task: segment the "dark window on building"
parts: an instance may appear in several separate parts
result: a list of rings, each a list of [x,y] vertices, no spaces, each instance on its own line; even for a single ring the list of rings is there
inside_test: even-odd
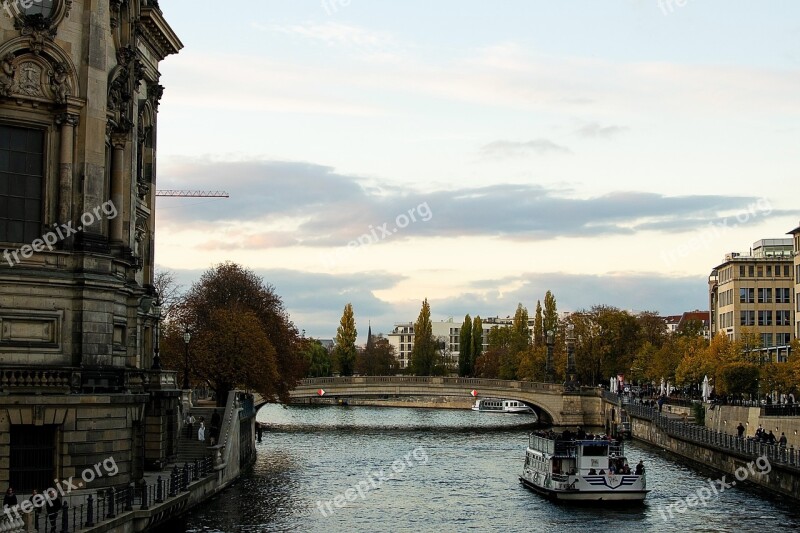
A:
[[[745,267],[744,265],[740,265],[739,268],[739,276],[740,278],[745,277]]]
[[[27,16],[40,15],[44,18],[52,16],[54,0],[33,0],[35,1],[24,2],[20,2],[21,10],[22,13]]]
[[[772,288],[758,288],[758,303],[772,303]]]
[[[4,125],[0,125],[0,242],[19,243],[30,243],[41,235],[41,213],[44,170],[44,131]]]
[[[754,294],[755,288],[740,288],[740,303],[754,303]]]
[[[749,265],[748,268],[748,276],[751,277],[755,277],[755,269],[754,265]]]
[[[772,267],[771,265],[767,265],[766,268],[766,276],[768,277],[772,277]]]
[[[36,489],[40,492],[53,485],[53,481],[56,477],[54,470],[56,426],[52,425],[37,426],[31,425],[11,425],[10,440],[9,483],[18,493],[23,492],[30,493],[32,489]]]

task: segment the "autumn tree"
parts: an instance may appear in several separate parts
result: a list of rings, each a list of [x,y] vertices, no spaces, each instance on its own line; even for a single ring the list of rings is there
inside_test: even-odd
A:
[[[215,390],[218,403],[223,406],[230,388],[241,387],[254,389],[267,399],[288,402],[289,392],[304,375],[306,367],[304,358],[298,355],[300,340],[297,330],[290,319],[273,287],[266,284],[250,270],[233,263],[222,263],[205,272],[191,288],[176,311],[174,318],[164,325],[167,335],[162,346],[162,366],[183,369],[184,344],[181,337],[187,328],[192,334],[190,368],[192,382],[205,382]]]
[[[440,371],[438,363],[436,341],[433,336],[430,314],[430,307],[427,298],[423,301],[420,313],[414,327],[414,345],[412,349],[411,360],[411,369],[414,374],[427,376],[434,375]]]
[[[656,311],[644,311],[636,314],[636,320],[638,324],[639,337],[638,342],[639,346],[643,346],[648,343],[656,348],[660,348],[666,340],[667,335],[667,331],[664,320]]]
[[[359,351],[356,361],[356,369],[360,375],[375,376],[380,376],[393,375],[397,373],[399,368],[394,352],[394,348],[387,339],[380,335],[370,337],[364,350]]]
[[[344,308],[342,317],[337,332],[334,345],[333,356],[334,364],[341,376],[350,376],[354,373],[357,353],[356,347],[357,331],[355,325],[354,314],[351,302],[347,303]]]
[[[473,374],[472,361],[472,321],[470,315],[467,314],[460,329],[459,338],[459,376],[469,376]]]
[[[502,376],[504,371],[503,366],[506,362],[510,344],[511,332],[510,327],[502,327],[494,326],[489,331],[487,337],[487,349],[478,356],[476,363],[475,376],[480,378],[495,379]]]

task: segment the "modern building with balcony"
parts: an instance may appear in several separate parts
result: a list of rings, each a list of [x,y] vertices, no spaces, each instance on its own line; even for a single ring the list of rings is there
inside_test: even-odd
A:
[[[757,333],[760,338],[761,349],[764,353],[764,359],[785,360],[788,354],[788,347],[793,337],[794,321],[795,282],[793,275],[794,263],[792,238],[762,239],[753,244],[749,254],[732,253],[726,254],[724,261],[713,268],[709,277],[710,331],[711,337],[724,332],[731,340],[741,340],[744,328]]]
[[[176,384],[174,372],[161,371],[157,358],[158,295],[153,287],[157,117],[162,90],[158,63],[183,48],[155,0],[83,2],[49,0],[32,2],[6,2],[0,20],[0,370],[0,485],[25,493],[53,486],[54,480],[74,478],[110,457],[120,469],[114,477],[97,477],[87,489],[126,485],[141,479],[145,470],[160,467],[176,455],[181,393]]]

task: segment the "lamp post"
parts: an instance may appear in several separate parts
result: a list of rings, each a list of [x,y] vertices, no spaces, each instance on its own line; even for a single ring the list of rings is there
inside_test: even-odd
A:
[[[568,380],[566,386],[566,390],[575,390],[577,386],[575,379],[576,370],[575,365],[574,353],[575,337],[573,324],[568,324],[566,328],[567,353],[568,357],[568,369],[567,367]]]
[[[183,337],[185,344],[185,359],[184,366],[183,389],[187,391],[190,387],[189,382],[189,343],[191,338],[191,334],[189,329],[187,325]]]
[[[554,341],[554,330],[547,330],[546,335],[547,356],[546,363],[546,377],[547,381],[551,383],[554,382],[555,377],[554,374],[553,353]]]
[[[155,321],[154,330],[155,339],[154,340],[154,354],[151,369],[156,370],[161,370],[159,340],[160,342],[160,321],[161,317],[160,313],[161,303],[160,296],[157,295],[154,305],[154,309],[156,317]]]

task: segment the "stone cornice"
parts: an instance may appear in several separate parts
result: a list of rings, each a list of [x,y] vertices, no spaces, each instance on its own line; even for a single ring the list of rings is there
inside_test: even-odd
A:
[[[145,6],[141,8],[140,27],[145,36],[150,38],[151,41],[158,47],[159,61],[172,54],[176,54],[183,48],[183,44],[164,18],[160,10],[153,6]]]

